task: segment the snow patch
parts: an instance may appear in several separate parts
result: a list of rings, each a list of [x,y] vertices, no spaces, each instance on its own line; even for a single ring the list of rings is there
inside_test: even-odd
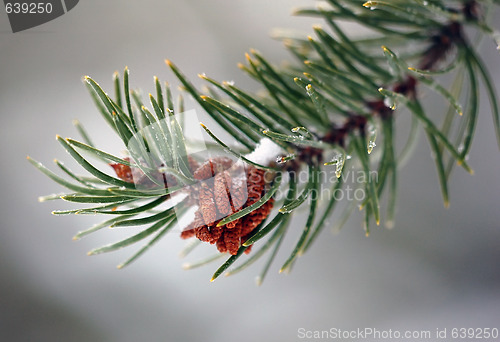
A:
[[[256,163],[263,165],[269,165],[270,163],[275,161],[277,156],[283,152],[282,148],[276,144],[269,138],[263,138],[256,147],[254,151],[244,156],[248,159]]]

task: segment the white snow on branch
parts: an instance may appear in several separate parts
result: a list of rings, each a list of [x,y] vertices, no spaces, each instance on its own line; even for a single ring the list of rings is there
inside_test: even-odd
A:
[[[283,151],[281,147],[273,142],[270,138],[262,138],[256,147],[255,150],[244,156],[253,162],[263,165],[269,165],[271,162],[276,160],[277,156],[283,153]]]

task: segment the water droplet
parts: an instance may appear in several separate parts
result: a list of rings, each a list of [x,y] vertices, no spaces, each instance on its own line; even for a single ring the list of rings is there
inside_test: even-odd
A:
[[[373,149],[376,145],[374,141],[370,141],[368,144],[367,149],[368,154],[372,154],[371,153]]]
[[[375,143],[377,135],[377,131],[374,124],[373,123],[369,123],[367,131],[368,131],[368,137],[369,141],[367,145],[367,151],[370,155],[373,149],[376,145]]]
[[[346,159],[346,155],[343,153],[337,153],[339,154],[335,155],[331,162],[331,163],[335,165],[335,173],[337,178],[340,178],[341,176],[343,167]]]
[[[395,110],[396,108],[396,102],[393,98],[389,97],[386,97],[384,100],[384,105],[392,110]]]

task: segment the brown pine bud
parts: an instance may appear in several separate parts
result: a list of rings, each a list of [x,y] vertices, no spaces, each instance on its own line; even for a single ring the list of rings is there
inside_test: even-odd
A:
[[[233,212],[231,207],[228,184],[231,184],[231,179],[228,172],[224,171],[225,172],[219,173],[215,176],[214,183],[214,191],[215,202],[219,213],[224,216],[230,215]]]
[[[124,164],[118,163],[113,163],[109,164],[114,170],[118,178],[119,178],[126,182],[133,183],[134,181],[133,175],[130,166]],[[124,161],[129,162],[131,158],[124,158]]]
[[[200,208],[204,221],[206,225],[213,225],[213,224],[217,217],[216,205],[214,199],[214,195],[212,190],[206,183],[202,183],[200,187],[199,198]]]

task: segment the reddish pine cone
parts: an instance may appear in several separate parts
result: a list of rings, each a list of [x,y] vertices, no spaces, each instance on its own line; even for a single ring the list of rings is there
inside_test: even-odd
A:
[[[246,241],[252,232],[271,212],[274,200],[270,199],[264,205],[245,216],[217,228],[218,219],[214,221],[214,217],[223,218],[258,201],[265,192],[265,171],[251,166],[246,168],[246,195],[244,189],[245,184],[239,176],[243,169],[235,164],[228,158],[214,158],[203,163],[194,173],[194,177],[202,181],[200,187],[193,187],[194,196],[199,198],[199,208],[195,214],[195,219],[181,234],[181,238],[186,239],[194,236],[200,240],[211,244],[215,243],[219,252],[224,253],[236,254],[244,241]],[[250,246],[244,252],[250,252]]]
[[[257,226],[266,219],[271,212],[274,200],[272,198],[259,208],[241,218],[228,223],[220,227],[216,226],[221,219],[255,203],[264,195],[266,186],[265,171],[250,166],[245,169],[242,165],[234,164],[230,158],[218,157],[207,160],[201,165],[193,158],[187,157],[193,177],[201,182],[190,188],[190,195],[191,203],[198,205],[194,220],[181,234],[181,238],[185,239],[195,237],[204,242],[215,244],[220,252],[235,255]],[[119,163],[109,164],[115,171],[118,177],[127,182],[134,183],[133,169],[129,166]],[[166,187],[177,185],[177,180],[172,176],[158,173],[158,180],[162,179]],[[138,168],[135,182],[143,184],[152,183]],[[250,252],[251,246],[245,250],[245,254]],[[129,157],[124,159],[126,163],[130,161]],[[245,174],[246,178],[241,175]]]

